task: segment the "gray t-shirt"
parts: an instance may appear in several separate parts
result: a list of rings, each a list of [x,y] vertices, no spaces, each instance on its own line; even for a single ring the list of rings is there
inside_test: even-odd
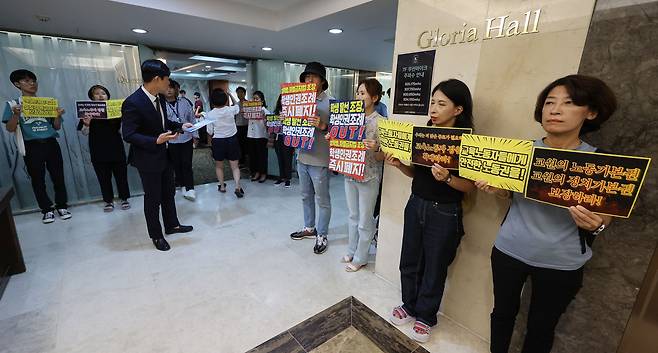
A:
[[[314,142],[311,150],[299,149],[298,158],[298,162],[308,165],[323,167],[328,167],[329,163],[329,143],[324,137],[326,133],[317,128],[314,130]],[[330,100],[334,99],[325,92],[321,92],[316,98],[317,106],[317,114],[325,124],[329,124],[329,110]]]
[[[521,194],[513,193],[511,207],[499,231],[495,243],[495,247],[502,252],[531,266],[561,270],[576,270],[583,266],[592,256],[592,250],[587,246],[586,253],[582,255],[578,228],[567,209],[542,203],[524,198]],[[574,150],[590,152],[594,152],[597,148],[583,142]],[[541,139],[533,144],[538,147],[547,147]]]

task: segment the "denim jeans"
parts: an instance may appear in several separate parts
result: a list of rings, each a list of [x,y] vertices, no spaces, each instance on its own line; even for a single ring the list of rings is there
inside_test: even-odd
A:
[[[376,231],[375,220],[373,213],[379,189],[380,180],[377,178],[364,182],[358,182],[352,179],[345,177],[345,192],[349,215],[348,220],[348,226],[349,242],[347,255],[353,257],[352,263],[356,265],[362,265],[367,264],[370,245]]]
[[[434,326],[437,322],[437,315],[442,299],[448,268],[454,259],[463,234],[461,203],[453,203],[443,204],[423,199],[412,194],[405,208],[403,238],[400,263],[402,295],[403,306],[405,311],[427,325]]]
[[[315,208],[316,200],[319,208],[319,216],[317,222],[317,229],[318,235],[327,235],[331,214],[331,203],[329,191],[329,172],[328,167],[313,166],[298,162],[297,169],[301,188],[305,227],[310,228],[316,227],[316,212]]]

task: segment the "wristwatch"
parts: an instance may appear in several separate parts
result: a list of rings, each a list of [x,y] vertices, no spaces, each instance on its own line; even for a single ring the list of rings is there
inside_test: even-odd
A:
[[[605,223],[602,223],[600,227],[599,227],[595,230],[592,233],[593,236],[596,236],[600,234],[606,227]]]
[[[452,179],[452,175],[450,173],[447,178],[443,181],[447,184],[449,184],[450,183]]]

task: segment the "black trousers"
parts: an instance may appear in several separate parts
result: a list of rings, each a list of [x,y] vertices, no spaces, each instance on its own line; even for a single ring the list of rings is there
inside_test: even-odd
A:
[[[45,172],[47,169],[55,190],[55,208],[59,209],[68,208],[67,203],[67,196],[63,168],[63,161],[59,144],[55,138],[25,141],[26,153],[24,160],[29,177],[30,176],[32,188],[39,207],[44,214],[54,210],[52,202],[46,190],[45,177]]]
[[[246,161],[248,157],[249,151],[247,147],[247,139],[248,127],[247,125],[241,126],[237,125],[237,134],[238,140],[240,147],[241,154],[239,162],[240,164],[244,164]]]
[[[180,225],[177,215],[174,197],[175,193],[174,178],[172,167],[167,167],[163,172],[139,172],[144,192],[144,212],[147,224],[147,229],[150,237],[154,239],[163,237],[163,234],[159,218],[160,210],[160,206],[162,209],[162,217],[165,229],[169,229],[174,228]]]
[[[199,145],[206,145],[208,140],[208,135],[206,125],[198,130],[199,139],[198,142]]]
[[[442,204],[426,200],[412,194],[405,208],[402,246],[400,263],[402,298],[404,310],[418,320],[430,326],[437,325],[437,314],[439,310],[443,294],[448,268],[454,259],[463,234],[461,203]]]
[[[114,194],[112,182],[112,176],[114,176],[118,191],[118,195],[121,200],[127,200],[130,196],[127,173],[127,166],[126,162],[94,162],[93,165],[96,175],[98,179],[104,203],[112,203],[114,198]]]
[[[194,189],[192,161],[193,157],[193,141],[191,140],[185,143],[176,144],[170,143],[168,147],[171,158],[175,176],[175,187],[184,187],[188,190]]]
[[[249,147],[249,167],[252,174],[258,173],[267,175],[268,159],[267,138],[247,138],[247,142]]]
[[[525,338],[522,353],[549,353],[553,345],[555,329],[559,319],[582,286],[583,276],[583,267],[577,270],[569,271],[550,269],[531,266],[505,254],[494,247],[491,256],[494,292],[494,307],[491,317],[491,342],[490,349],[492,353],[508,353],[517,314],[519,310],[522,289],[528,276],[532,282],[532,290]]]
[[[294,147],[285,146],[283,136],[279,135],[275,141],[274,146],[277,157],[279,169],[279,179],[284,180],[291,180],[292,174],[292,164],[294,153]]]

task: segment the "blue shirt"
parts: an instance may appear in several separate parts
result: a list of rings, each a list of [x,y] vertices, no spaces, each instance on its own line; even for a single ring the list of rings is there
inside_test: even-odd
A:
[[[581,254],[581,246],[578,228],[571,216],[568,209],[542,203],[529,199],[518,193],[513,193],[510,209],[499,231],[495,243],[495,247],[502,252],[531,266],[561,270],[576,270],[583,266],[592,256],[592,250],[587,246],[585,254]],[[590,152],[594,152],[597,148],[583,142],[574,150]],[[534,145],[540,147],[547,147],[541,139],[536,141]]]
[[[375,107],[376,107],[376,112],[377,112],[383,117],[387,117],[387,107],[384,103],[380,101]]]
[[[25,118],[22,113],[19,119],[19,126],[23,136],[23,140],[26,141],[42,139],[55,138],[59,137],[59,136],[53,125],[53,118]],[[13,114],[10,104],[6,102],[2,118],[2,122],[6,124],[11,118]]]
[[[167,118],[171,121],[183,124],[188,123],[195,124],[196,122],[192,105],[188,104],[188,102],[179,96],[174,103],[166,101],[167,113]],[[181,134],[175,139],[167,142],[171,144],[184,143],[190,141],[194,137],[198,137],[198,132],[190,133],[186,132]]]

